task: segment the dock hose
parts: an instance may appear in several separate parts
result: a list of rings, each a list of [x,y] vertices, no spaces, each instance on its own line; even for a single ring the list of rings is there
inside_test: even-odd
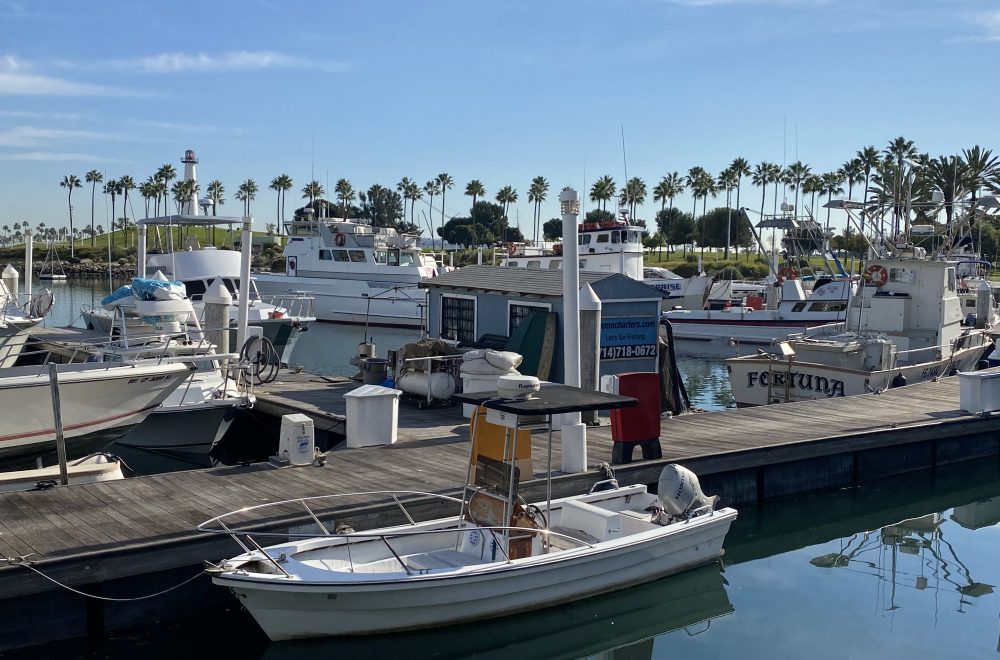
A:
[[[254,385],[261,385],[272,382],[277,378],[280,365],[280,358],[273,344],[265,337],[251,336],[245,342],[240,351],[240,364],[249,366],[250,374]]]

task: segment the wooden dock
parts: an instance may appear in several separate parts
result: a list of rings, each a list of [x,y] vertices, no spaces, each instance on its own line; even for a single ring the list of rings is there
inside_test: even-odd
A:
[[[400,407],[398,440],[395,446],[331,451],[324,467],[276,468],[263,464],[173,473],[41,491],[0,494],[0,556],[29,556],[39,569],[59,580],[79,586],[197,565],[202,559],[219,559],[239,550],[228,537],[195,533],[195,526],[213,516],[247,506],[316,495],[378,490],[407,490],[453,494],[465,479],[468,456],[468,427],[459,407],[420,409]],[[665,462],[681,462],[698,473],[706,492],[720,494],[728,505],[807,491],[852,484],[969,459],[1000,456],[1000,415],[971,415],[958,410],[958,378],[948,378],[873,395],[718,412],[689,414],[661,421],[662,459],[614,467],[621,483],[655,483]],[[282,378],[259,391],[258,408],[274,414],[305,412],[332,429],[344,421],[343,393],[358,384],[304,374],[282,374]],[[361,529],[402,520],[397,507],[389,504],[363,505],[347,500],[323,513]],[[54,586],[21,566],[0,564],[0,603],[13,604],[16,597],[50,591]],[[556,433],[553,454],[555,496],[584,492],[602,473],[559,474],[559,441]],[[612,445],[609,425],[588,429],[589,465],[610,461]],[[533,457],[536,476],[545,469],[545,434],[533,435]],[[426,499],[414,498],[410,506],[421,516],[452,514]],[[528,499],[544,498],[544,480],[522,478],[521,493]],[[289,514],[270,523],[281,528],[307,521],[303,514]]]

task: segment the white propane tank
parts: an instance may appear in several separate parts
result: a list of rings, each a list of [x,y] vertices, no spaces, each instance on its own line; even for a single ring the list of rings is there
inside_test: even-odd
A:
[[[432,399],[447,400],[454,394],[456,387],[455,380],[446,372],[433,372],[428,375],[426,372],[409,372],[396,379],[395,387],[407,393],[427,397],[429,388]]]
[[[498,395],[506,399],[520,399],[529,398],[532,394],[537,393],[540,389],[540,382],[537,377],[525,375],[503,375],[498,377],[497,382],[497,391]]]
[[[672,516],[681,516],[696,508],[709,504],[714,505],[718,498],[714,496],[710,497],[706,496],[701,489],[698,478],[693,472],[682,466],[675,464],[668,464],[661,472],[658,482],[658,497],[665,511]]]
[[[314,427],[312,419],[302,414],[287,414],[282,416],[277,458],[288,462],[289,465],[296,466],[310,465],[315,460],[315,452]]]
[[[2,273],[2,280],[7,289],[8,293],[17,301],[19,296],[19,273],[12,265],[7,264]]]

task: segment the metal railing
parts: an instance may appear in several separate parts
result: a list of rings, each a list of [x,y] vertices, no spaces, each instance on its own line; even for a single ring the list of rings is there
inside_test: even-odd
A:
[[[315,296],[312,292],[304,291],[292,291],[282,294],[258,294],[257,298],[261,303],[271,305],[283,310],[286,316],[293,318],[315,318]]]

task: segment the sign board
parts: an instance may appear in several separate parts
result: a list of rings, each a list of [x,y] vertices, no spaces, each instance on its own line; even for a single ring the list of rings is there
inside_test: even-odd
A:
[[[655,358],[657,354],[657,338],[658,326],[656,317],[606,317],[601,319],[600,356],[601,360],[614,360]]]

